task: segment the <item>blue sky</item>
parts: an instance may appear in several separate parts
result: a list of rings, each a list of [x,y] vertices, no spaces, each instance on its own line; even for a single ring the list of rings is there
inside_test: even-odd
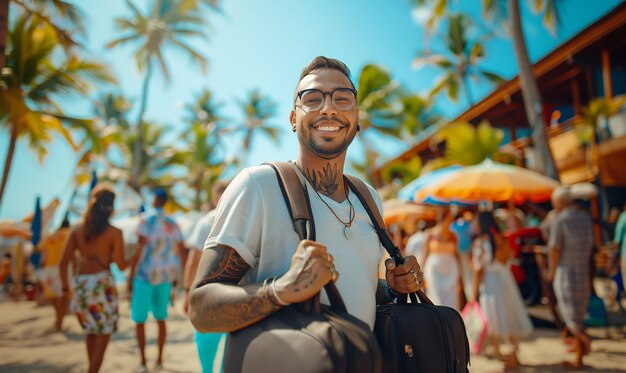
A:
[[[351,68],[355,82],[361,68],[368,63],[377,63],[389,70],[394,78],[411,91],[422,92],[427,91],[436,79],[437,71],[429,68],[413,70],[410,63],[424,43],[423,30],[408,1],[319,0],[314,2],[290,0],[259,1],[223,0],[223,14],[210,15],[210,40],[193,42],[209,59],[208,73],[203,75],[198,67],[189,63],[189,58],[176,50],[167,50],[165,57],[174,78],[169,85],[158,72],[151,87],[147,119],[173,127],[173,133],[182,128],[182,106],[204,88],[209,88],[224,105],[223,113],[234,120],[241,117],[235,102],[252,89],[258,88],[278,103],[277,116],[270,122],[284,129],[279,147],[262,138],[256,141],[248,164],[257,164],[270,160],[294,159],[297,151],[295,138],[289,129],[288,118],[292,103],[292,94],[300,71],[315,55],[324,55],[341,59]],[[0,218],[19,218],[33,210],[35,195],[40,195],[44,204],[56,196],[67,202],[72,188],[72,175],[77,156],[58,137],[50,147],[49,157],[40,165],[24,143],[19,141],[5,196],[0,212]],[[129,12],[123,0],[83,0],[75,2],[87,13],[88,39],[86,43],[86,55],[106,63],[118,77],[118,87],[98,87],[93,91],[117,89],[133,100],[138,101],[141,88],[141,76],[136,69],[131,46],[108,50],[104,44],[121,34],[115,29],[113,18],[120,16],[128,16]],[[584,0],[559,1],[561,21],[557,35],[552,35],[541,25],[541,18],[522,6],[524,27],[532,61],[538,59],[622,2],[617,0],[590,1]],[[489,42],[484,67],[510,79],[517,72],[510,40],[506,37]],[[71,114],[88,117],[91,113],[91,104],[85,96],[64,100],[64,109]],[[439,112],[447,117],[454,117],[466,108],[466,102],[451,103],[442,98],[438,103]],[[379,149],[387,156],[392,156],[406,149],[406,145],[379,139]],[[456,7],[478,16],[479,0],[457,2]],[[3,129],[0,133],[0,157],[3,163],[8,145],[8,133]],[[479,81],[473,88],[475,96],[482,97],[492,89]],[[356,143],[349,152],[349,158],[359,158],[360,148]],[[240,146],[233,140],[228,149],[234,154]],[[435,49],[438,45],[434,39],[429,45]]]

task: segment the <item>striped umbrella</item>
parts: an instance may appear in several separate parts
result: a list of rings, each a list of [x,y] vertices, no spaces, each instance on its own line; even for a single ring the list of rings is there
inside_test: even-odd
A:
[[[467,201],[485,201],[500,202],[512,200],[518,205],[527,200],[533,202],[543,202],[550,199],[552,191],[560,185],[558,182],[537,172],[519,167],[500,163],[488,159],[477,165],[465,167],[450,173],[431,184],[417,191],[415,197],[416,202],[422,202],[429,198],[457,199]]]
[[[407,200],[412,202],[416,202],[415,197],[416,193],[423,188],[432,184],[444,177],[463,168],[463,166],[458,165],[455,165],[439,169],[438,169],[422,175],[405,186],[398,193],[398,198],[402,200]],[[454,205],[465,207],[473,206],[477,203],[473,201],[465,201],[454,198],[441,198],[430,196],[418,202],[423,204],[443,206]]]
[[[425,187],[431,184],[453,172],[463,168],[463,167],[458,165],[454,165],[432,171],[420,176],[403,187],[398,193],[398,198],[414,202],[416,192]]]

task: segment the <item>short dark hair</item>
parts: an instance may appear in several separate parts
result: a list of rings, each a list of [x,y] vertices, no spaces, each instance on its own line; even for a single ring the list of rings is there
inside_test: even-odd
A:
[[[330,58],[323,56],[317,56],[306,66],[302,70],[298,84],[306,76],[310,74],[314,71],[320,69],[333,69],[337,70],[346,76],[350,82],[352,88],[356,88],[353,83],[351,79],[351,73],[349,69],[346,64],[341,61],[337,59]]]

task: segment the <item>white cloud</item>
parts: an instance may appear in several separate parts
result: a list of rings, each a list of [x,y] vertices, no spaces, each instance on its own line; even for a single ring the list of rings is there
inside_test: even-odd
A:
[[[433,13],[432,9],[424,6],[419,6],[421,7],[415,7],[412,12],[412,17],[415,23],[419,25],[423,25],[432,15]]]

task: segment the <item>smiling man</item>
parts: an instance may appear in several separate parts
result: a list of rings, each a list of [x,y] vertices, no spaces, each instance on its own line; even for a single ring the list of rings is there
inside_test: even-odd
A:
[[[343,173],[347,149],[359,130],[357,96],[348,68],[341,61],[319,56],[303,69],[296,89],[289,123],[299,142],[299,151],[296,164],[308,182],[307,189],[316,226],[317,241],[300,240],[291,229],[291,221],[273,169],[265,165],[244,169],[228,187],[218,205],[215,223],[208,237],[190,296],[190,320],[200,332],[229,332],[244,328],[293,303],[303,302],[316,294],[330,281],[335,281],[349,312],[374,328],[376,304],[390,302],[396,294],[414,292],[421,288],[422,274],[414,256],[408,257],[403,265],[396,267],[390,259],[387,263],[386,281],[378,281],[378,265],[384,251],[366,211],[344,181]],[[375,189],[369,189],[380,209],[380,201]],[[322,294],[322,303],[328,302]]]

